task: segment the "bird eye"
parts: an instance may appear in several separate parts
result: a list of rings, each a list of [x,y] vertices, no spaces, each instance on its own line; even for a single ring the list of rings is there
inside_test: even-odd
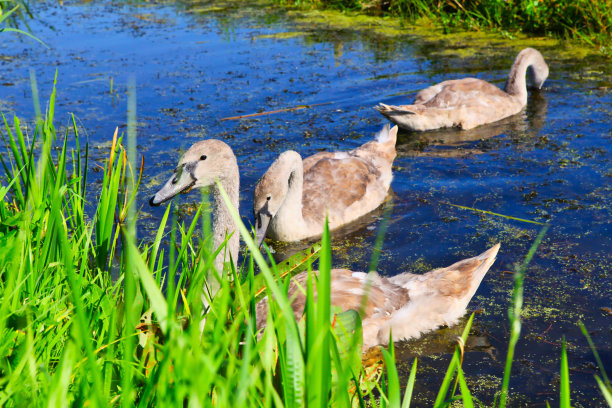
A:
[[[266,198],[267,202],[268,201],[272,198],[271,197],[269,194]]]
[[[207,156],[206,155],[202,155],[200,158],[200,160],[206,160]]]

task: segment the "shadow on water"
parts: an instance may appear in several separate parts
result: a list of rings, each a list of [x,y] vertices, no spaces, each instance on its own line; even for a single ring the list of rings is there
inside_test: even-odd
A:
[[[572,53],[570,48],[543,40],[478,39],[458,34],[446,37],[422,37],[389,21],[378,25],[366,19],[301,10],[277,10],[266,4],[222,3],[102,3],[36,4],[34,10],[44,23],[32,22],[32,29],[52,48],[44,50],[30,42],[3,34],[5,46],[0,52],[0,110],[9,118],[14,111],[25,120],[34,118],[29,85],[29,67],[36,71],[42,101],[47,99],[56,68],[58,77],[56,112],[58,135],[69,125],[68,112],[75,112],[83,138],[90,142],[90,194],[96,195],[100,181],[99,166],[107,156],[114,127],[123,130],[126,122],[126,85],[128,76],[136,73],[138,106],[138,152],[145,157],[138,236],[151,240],[165,208],[149,208],[146,199],[166,180],[182,153],[193,143],[204,138],[218,137],[233,147],[241,169],[240,209],[244,220],[252,220],[252,188],[280,152],[291,148],[305,157],[321,150],[349,150],[370,140],[385,121],[372,107],[378,103],[404,103],[421,89],[446,79],[474,76],[502,86],[517,51],[525,45],[540,48],[552,69],[542,91],[531,92],[526,110],[513,117],[468,131],[452,130],[400,134],[392,184],[394,204],[378,268],[384,276],[406,271],[421,273],[479,253],[496,242],[503,244],[498,258],[468,308],[478,311],[463,367],[472,393],[489,406],[500,383],[508,338],[507,309],[513,284],[510,272],[522,259],[538,231],[539,226],[446,205],[450,203],[553,224],[526,274],[523,331],[517,349],[511,384],[512,406],[557,405],[560,338],[567,339],[574,406],[597,406],[602,402],[592,377],[597,369],[576,321],[584,320],[606,366],[612,366],[611,308],[612,220],[612,136],[610,124],[612,65],[598,56]],[[460,324],[396,345],[404,382],[411,359],[419,355],[415,406],[430,406],[444,374]],[[367,269],[381,214],[381,210],[333,234],[334,267]],[[327,105],[234,121],[221,121],[226,117],[320,103]],[[178,198],[180,220],[190,221],[199,197],[195,194]],[[279,260],[308,244],[274,246]]]

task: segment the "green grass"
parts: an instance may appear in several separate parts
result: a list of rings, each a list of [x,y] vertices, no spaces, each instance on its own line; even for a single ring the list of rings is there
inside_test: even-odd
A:
[[[445,33],[460,29],[467,30],[478,30],[501,31],[507,34],[519,32],[531,35],[574,39],[588,44],[599,49],[604,54],[612,53],[610,46],[612,39],[612,9],[607,0],[479,0],[475,1],[459,0],[275,0],[280,3],[297,5],[303,7],[319,7],[350,11],[359,11],[396,16],[411,24],[433,24],[443,29]]]
[[[179,223],[168,205],[152,243],[142,244],[136,239],[137,210],[134,206],[143,167],[135,152],[135,89],[131,86],[127,151],[119,134],[115,133],[98,192],[88,190],[88,146],[82,145],[74,118],[67,132],[59,135],[54,126],[55,93],[29,135],[15,116],[11,122],[4,116],[0,134],[7,150],[0,157],[3,173],[0,194],[0,406],[130,406],[259,406],[348,406],[409,407],[418,375],[415,359],[403,394],[392,345],[382,352],[384,370],[362,365],[360,314],[335,310],[330,303],[330,270],[332,265],[329,232],[324,233],[321,244],[277,266],[258,250],[247,229],[240,223],[240,233],[247,248],[244,264],[237,270],[230,268],[219,274],[219,290],[205,312],[201,300],[204,281],[217,249],[209,247],[210,223],[203,203],[190,224]],[[466,407],[478,405],[467,386],[462,366],[463,346],[456,347],[434,405],[442,408],[461,398]],[[296,322],[287,299],[288,277],[300,270],[309,270],[318,257],[320,272],[317,279],[311,274],[306,285],[306,315]],[[514,300],[511,308],[512,342],[519,338],[522,276],[538,244],[537,240],[517,276]],[[270,311],[264,331],[256,332],[253,308],[264,295],[268,297]],[[570,388],[567,357],[563,348],[561,360],[561,401],[569,407]],[[512,355],[509,351],[506,375],[497,406],[505,405]],[[602,366],[602,376],[595,378],[608,402],[611,387]],[[461,346],[465,343],[474,315],[463,332]]]
[[[0,0],[0,33],[5,32],[13,32],[27,36],[39,42],[46,47],[46,44],[29,32],[28,22],[33,16],[26,1],[20,0]],[[18,28],[20,26],[26,26],[26,31]]]

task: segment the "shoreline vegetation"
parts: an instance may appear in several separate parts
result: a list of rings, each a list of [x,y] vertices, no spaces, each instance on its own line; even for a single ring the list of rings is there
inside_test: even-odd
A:
[[[477,1],[459,0],[271,0],[276,4],[304,9],[328,9],[380,17],[396,17],[405,24],[441,29],[444,34],[460,32],[496,32],[511,39],[518,35],[527,35],[531,37],[547,37],[565,40],[570,40],[588,45],[603,55],[612,56],[612,9],[606,0],[481,0]]]
[[[81,406],[100,407],[197,406],[266,407],[337,406],[408,407],[418,378],[417,359],[413,360],[407,384],[400,384],[393,343],[364,360],[359,312],[334,310],[330,301],[331,244],[327,229],[321,243],[276,266],[270,257],[261,253],[236,211],[232,213],[247,249],[242,266],[235,271],[231,263],[217,275],[220,288],[204,315],[202,300],[204,280],[217,255],[210,246],[210,222],[204,198],[190,224],[178,223],[174,204],[167,206],[154,239],[140,242],[136,239],[137,195],[145,159],[136,155],[135,89],[129,86],[128,128],[125,138],[115,131],[97,190],[88,187],[89,147],[82,141],[75,117],[63,135],[54,127],[55,85],[49,103],[31,128],[4,116],[0,134],[3,144],[0,207],[0,406]],[[523,276],[548,226],[544,226],[515,275],[515,286],[509,312],[511,330],[502,387],[488,397],[497,407],[512,406],[511,370],[514,347],[520,337]],[[480,404],[467,385],[473,380],[461,369],[466,341],[475,314],[471,314],[441,383],[430,386],[438,390],[434,407],[446,407],[460,400],[466,408]],[[297,322],[287,299],[288,277],[311,266],[318,259],[319,276],[308,278],[305,315]],[[570,376],[566,349],[563,344],[560,361],[558,400],[562,408],[570,407]],[[612,408],[612,387],[596,351],[592,348],[600,370],[595,379],[604,398]],[[255,305],[265,294],[270,309],[265,330],[258,332],[255,327]],[[376,245],[381,250],[383,227]],[[37,95],[35,82],[32,78],[33,95]]]
[[[301,11],[327,11],[338,12],[350,18],[352,22],[343,21],[340,26],[358,27],[360,18],[367,19],[366,25],[379,25],[378,31],[395,35],[407,33],[422,37],[426,40],[458,41],[471,43],[478,40],[477,35],[483,35],[482,41],[486,43],[496,36],[515,42],[525,43],[520,46],[538,46],[530,42],[545,43],[554,48],[554,41],[566,41],[565,47],[573,48],[574,57],[584,56],[593,52],[608,58],[612,57],[612,8],[607,0],[481,0],[474,1],[466,0],[262,0],[246,3],[236,0],[225,0],[204,6],[199,2],[189,1],[162,0],[162,3],[179,3],[184,5],[189,12],[204,13],[218,11],[228,8],[247,8],[251,5],[268,4],[281,9]],[[0,0],[0,32],[16,32],[30,37],[45,44],[30,31],[28,20],[37,18],[31,10],[31,2],[24,0]],[[328,16],[307,14],[295,17],[299,20],[314,19],[316,24],[327,23]],[[391,25],[389,17],[396,20]],[[452,33],[452,36],[439,36]]]
[[[242,267],[219,271],[220,288],[203,320],[202,299],[203,280],[216,255],[209,244],[210,226],[205,199],[189,224],[177,222],[176,206],[168,204],[154,239],[139,241],[135,235],[138,220],[137,197],[145,159],[136,155],[135,86],[129,86],[128,128],[125,137],[115,132],[101,174],[91,175],[88,143],[84,145],[74,115],[65,132],[57,132],[55,124],[55,83],[50,100],[32,125],[1,114],[0,195],[0,406],[89,406],[93,407],[204,406],[271,406],[408,407],[413,399],[413,387],[419,380],[415,358],[406,385],[400,383],[393,345],[362,357],[359,313],[334,311],[329,298],[329,272],[333,265],[329,233],[316,245],[277,266],[259,251],[237,214],[233,214],[248,249]],[[428,386],[439,390],[433,406],[446,407],[461,402],[466,408],[481,404],[469,388],[471,377],[461,369],[466,342],[475,314],[471,314],[441,383]],[[523,277],[545,231],[545,226],[515,274],[515,286],[509,312],[511,330],[502,387],[494,393],[494,406],[513,406],[511,374],[514,347],[520,337]],[[308,268],[318,259],[319,279],[308,279],[306,315],[297,322],[287,301],[287,277]],[[570,407],[571,396],[568,357],[564,343],[560,349],[559,384],[556,397],[561,407]],[[593,378],[608,406],[612,407],[612,386],[585,327],[577,321],[592,349],[600,372]],[[265,329],[257,334],[254,324],[255,303],[267,294],[271,312]],[[100,176],[101,184],[93,189],[87,181]],[[39,94],[32,76],[32,95]]]

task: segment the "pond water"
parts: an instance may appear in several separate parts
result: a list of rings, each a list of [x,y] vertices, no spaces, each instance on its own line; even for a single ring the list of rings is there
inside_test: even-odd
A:
[[[92,148],[91,170],[106,157],[114,128],[125,129],[128,77],[133,76],[137,84],[138,152],[145,157],[140,238],[149,239],[165,208],[149,208],[146,200],[167,178],[184,150],[201,138],[221,138],[234,148],[241,171],[241,214],[250,221],[254,183],[279,153],[291,148],[306,156],[321,150],[349,150],[371,139],[386,120],[371,108],[378,103],[407,104],[417,90],[446,79],[475,76],[503,86],[510,65],[523,43],[502,40],[436,39],[378,29],[362,22],[335,24],[264,6],[221,7],[98,2],[89,4],[35,4],[31,30],[49,45],[48,49],[26,38],[3,32],[0,53],[0,110],[10,119],[13,113],[30,122],[34,115],[30,84],[30,67],[36,74],[42,101],[48,99],[56,69],[58,73],[56,127],[69,127],[71,111]],[[478,311],[463,366],[473,395],[489,406],[500,387],[509,329],[506,316],[513,285],[511,270],[522,261],[541,226],[448,205],[461,205],[552,225],[526,274],[523,329],[516,351],[511,382],[512,407],[556,405],[559,388],[559,361],[563,336],[567,340],[573,403],[577,406],[604,406],[592,375],[597,372],[594,359],[576,322],[584,321],[607,368],[612,367],[611,295],[612,235],[611,63],[595,55],[575,54],[550,41],[529,43],[542,51],[550,66],[550,75],[542,91],[531,93],[527,109],[510,119],[469,131],[450,130],[424,133],[400,132],[392,186],[393,206],[379,269],[386,276],[405,271],[423,272],[481,252],[498,241],[502,243],[500,254],[468,308]],[[414,355],[420,357],[414,405],[427,406],[433,402],[461,326],[442,329],[416,340],[396,344],[404,384]],[[381,213],[334,236],[334,266],[367,269]],[[299,106],[316,104],[310,108],[240,120],[221,120],[226,117]],[[182,207],[196,206],[200,195],[194,194],[180,197]],[[278,253],[293,251],[292,247],[277,246]]]

